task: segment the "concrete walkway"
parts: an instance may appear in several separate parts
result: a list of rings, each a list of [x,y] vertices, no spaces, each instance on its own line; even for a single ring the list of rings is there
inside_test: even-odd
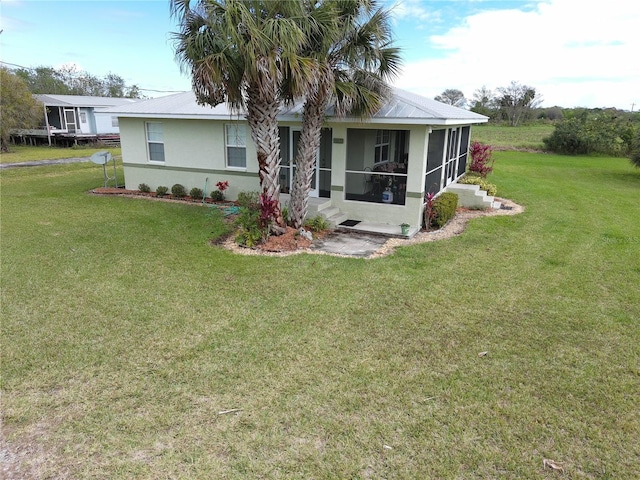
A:
[[[63,164],[74,163],[89,162],[91,157],[72,157],[74,158],[69,158],[50,160],[42,160],[25,162],[11,163],[6,163],[0,164],[0,169],[10,168],[25,167],[29,167],[50,165]]]
[[[377,252],[386,242],[390,238],[385,236],[362,233],[340,232],[334,232],[321,239],[315,240],[312,249],[322,251],[327,253],[366,258]]]

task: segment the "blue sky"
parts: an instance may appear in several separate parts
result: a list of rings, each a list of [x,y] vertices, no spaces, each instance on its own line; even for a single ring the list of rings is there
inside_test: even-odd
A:
[[[393,9],[396,44],[403,49],[404,69],[394,85],[432,98],[448,88],[458,88],[470,99],[476,89],[485,86],[491,89],[507,85],[513,80],[535,87],[542,95],[544,105],[632,108],[640,109],[640,66],[637,59],[640,51],[640,2],[628,0],[610,0],[603,2],[575,0],[498,1],[494,0],[387,0],[385,4]],[[120,75],[128,84],[137,84],[149,96],[158,96],[170,91],[181,91],[190,89],[190,81],[175,62],[170,32],[178,30],[169,13],[169,0],[124,1],[112,0],[0,0],[0,61],[25,67],[74,65],[96,76],[103,76],[110,72]]]

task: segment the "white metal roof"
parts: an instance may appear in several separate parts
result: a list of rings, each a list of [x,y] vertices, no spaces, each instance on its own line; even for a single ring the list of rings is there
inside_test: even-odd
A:
[[[111,107],[125,105],[135,103],[139,99],[123,98],[90,96],[68,95],[46,94],[35,94],[34,97],[46,106],[79,107]]]
[[[406,91],[398,89],[393,89],[393,97],[374,116],[366,121],[370,123],[419,124],[431,125],[469,123],[486,123],[488,117],[463,109],[449,105]],[[103,110],[104,113],[115,114],[121,117],[207,119],[226,119],[244,117],[244,112],[232,112],[225,103],[220,104],[215,107],[198,105],[193,91],[189,91],[172,95],[139,101],[135,103],[113,107]],[[280,120],[299,121],[302,110],[302,104],[298,103],[292,106],[283,108],[280,113]],[[339,118],[333,117],[333,109],[328,109],[327,114],[334,121],[342,122],[346,121],[353,122],[353,118]]]

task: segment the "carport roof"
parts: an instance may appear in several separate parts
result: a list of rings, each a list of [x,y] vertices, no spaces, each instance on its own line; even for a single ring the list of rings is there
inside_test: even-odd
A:
[[[34,97],[46,106],[77,107],[100,107],[102,108],[118,106],[134,103],[140,100],[128,98],[105,97],[93,96],[68,95],[46,94],[35,94]]]

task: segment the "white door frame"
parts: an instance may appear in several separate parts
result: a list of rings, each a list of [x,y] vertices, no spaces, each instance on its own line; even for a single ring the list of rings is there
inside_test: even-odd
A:
[[[294,159],[297,152],[297,146],[294,141],[294,137],[296,133],[299,135],[301,131],[301,127],[289,127],[289,142],[290,162],[289,160],[290,176],[289,182],[290,192],[293,185],[293,181],[296,167],[294,163]],[[319,147],[316,154],[314,183],[314,181],[312,181],[311,189],[308,196],[316,198],[319,196],[319,190],[318,185],[320,176],[319,167]]]
[[[75,108],[64,108],[63,111],[65,125],[65,129],[66,129],[68,133],[76,133],[78,129],[78,123]],[[73,122],[70,123],[67,118],[67,113],[71,113],[73,117]],[[73,125],[73,131],[69,131],[69,125]]]

